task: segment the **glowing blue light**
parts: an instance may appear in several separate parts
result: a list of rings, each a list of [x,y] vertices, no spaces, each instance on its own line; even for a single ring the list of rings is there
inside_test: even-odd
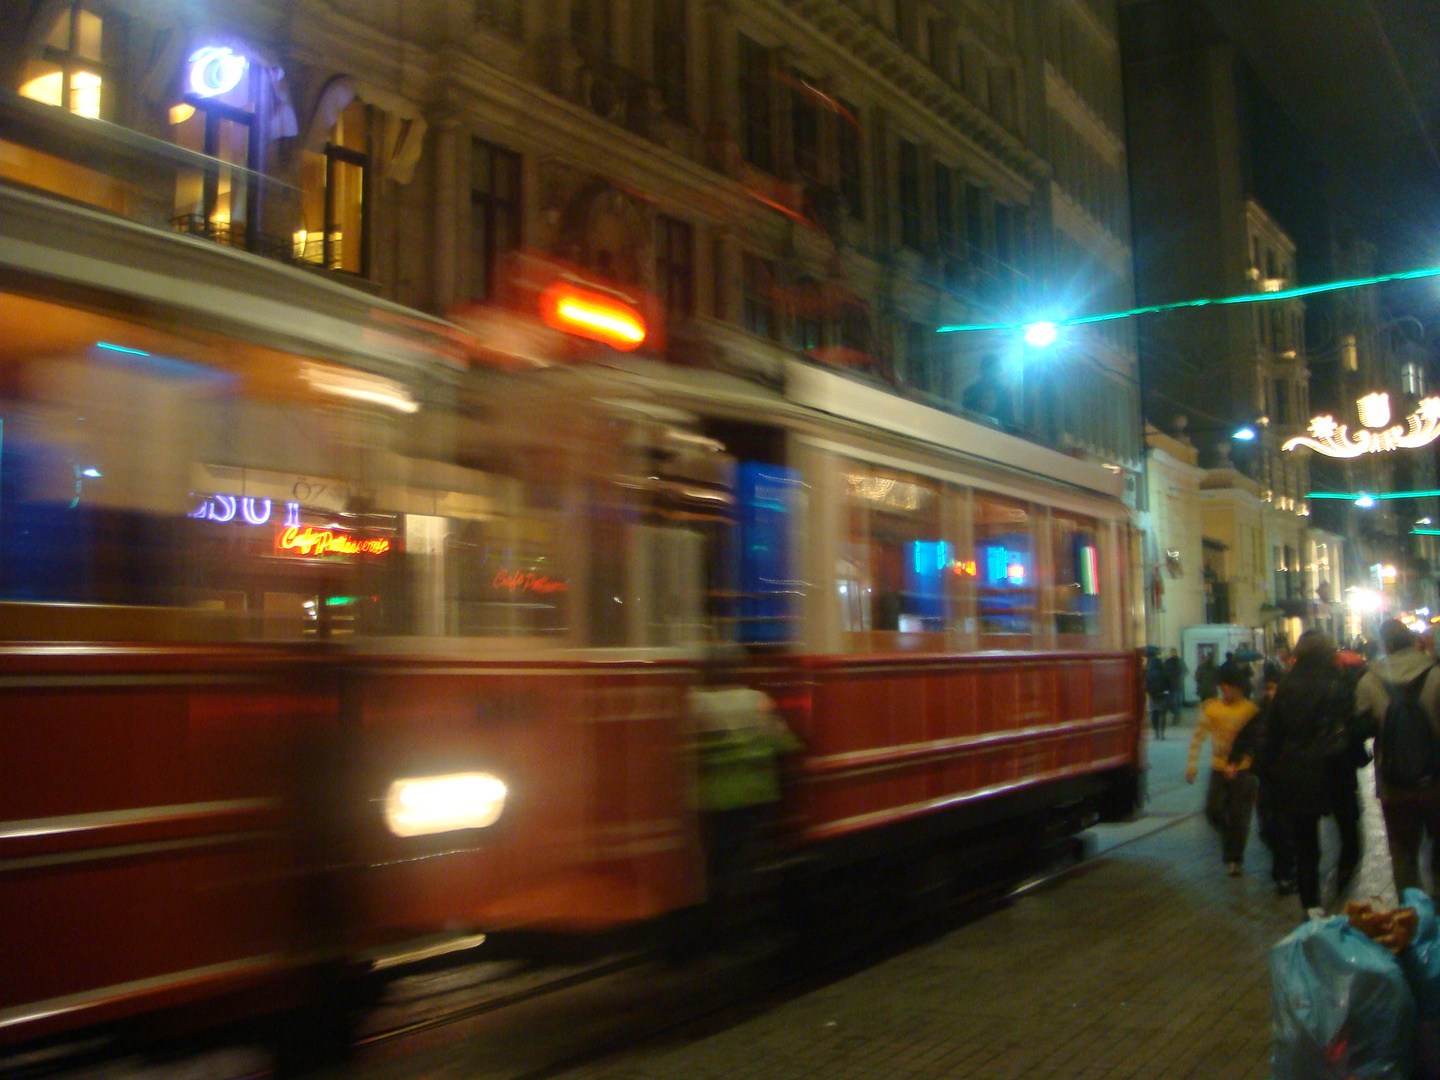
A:
[[[197,50],[189,57],[189,87],[194,94],[201,97],[210,97],[226,93],[238,85],[248,66],[248,59],[227,47],[219,46],[207,46]]]
[[[269,521],[272,510],[271,499],[267,498],[257,501],[263,504],[263,510],[256,509],[257,499],[246,497],[241,500],[241,513],[247,523],[254,526],[260,526],[265,524]]]
[[[149,356],[150,354],[146,351],[105,342],[97,342],[95,347],[115,352],[141,356]]]
[[[1247,426],[1239,429],[1233,433],[1232,438],[1242,441],[1251,441],[1255,439],[1257,435],[1254,429]]]
[[[1355,506],[1366,509],[1373,508],[1376,504],[1375,498],[1367,494],[1363,494],[1355,500]]]
[[[81,475],[88,478],[100,478],[102,475],[100,471],[93,467],[82,470]]]
[[[1054,343],[1058,335],[1057,324],[1047,321],[1039,321],[1026,326],[1024,332],[1024,340],[1029,345],[1042,348],[1047,347]]]

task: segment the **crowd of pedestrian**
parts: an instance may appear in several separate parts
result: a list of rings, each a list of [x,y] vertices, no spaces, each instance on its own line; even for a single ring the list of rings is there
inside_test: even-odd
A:
[[[1425,837],[1431,838],[1431,888],[1440,857],[1440,676],[1431,645],[1398,620],[1387,620],[1379,630],[1384,654],[1370,661],[1354,650],[1340,649],[1318,629],[1303,633],[1292,654],[1282,646],[1266,657],[1227,654],[1222,664],[1203,659],[1194,677],[1201,702],[1189,750],[1186,777],[1192,784],[1198,779],[1201,748],[1210,742],[1210,775],[1204,803],[1206,817],[1220,836],[1222,861],[1231,875],[1241,875],[1252,814],[1271,857],[1271,872],[1278,895],[1298,894],[1301,907],[1311,916],[1323,916],[1321,877],[1321,820],[1331,816],[1339,837],[1335,899],[1343,897],[1362,859],[1362,838],[1358,772],[1374,758],[1376,791],[1382,811],[1397,893],[1421,884],[1419,859]],[[1163,738],[1173,701],[1183,702],[1185,666],[1173,649],[1165,660],[1152,648],[1146,664],[1146,686],[1156,738]]]

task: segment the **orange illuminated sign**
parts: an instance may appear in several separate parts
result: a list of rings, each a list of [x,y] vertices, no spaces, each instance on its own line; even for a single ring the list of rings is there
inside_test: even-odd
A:
[[[974,577],[977,575],[977,564],[975,560],[956,560],[952,565],[952,570],[955,575]]]
[[[635,308],[604,292],[580,287],[568,281],[558,280],[549,285],[540,296],[540,315],[547,325],[563,332],[601,342],[623,351],[632,351],[645,341],[647,334],[646,323]]]
[[[391,542],[386,538],[358,539],[346,533],[329,529],[317,529],[307,526],[290,526],[277,533],[276,548],[281,554],[314,557],[330,555],[384,554],[390,550]]]

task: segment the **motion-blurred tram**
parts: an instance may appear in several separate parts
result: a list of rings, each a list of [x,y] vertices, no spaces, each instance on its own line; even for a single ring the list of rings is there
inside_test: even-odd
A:
[[[110,1021],[203,1006],[207,1018],[304,1002],[319,967],[392,968],[508,931],[585,936],[659,923],[707,898],[685,698],[715,642],[745,648],[745,680],[771,694],[805,749],[788,762],[779,824],[792,873],[852,872],[952,851],[960,835],[1027,836],[1036,822],[1125,815],[1135,803],[1143,753],[1131,612],[1131,526],[1118,475],[797,360],[783,372],[783,388],[637,357],[512,311],[457,326],[371,300],[323,318],[295,306],[289,338],[123,306],[97,288],[79,291],[10,278],[0,302],[0,1043],[22,1043]]]

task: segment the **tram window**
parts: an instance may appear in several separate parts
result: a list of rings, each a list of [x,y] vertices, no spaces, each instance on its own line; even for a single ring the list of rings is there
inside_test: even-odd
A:
[[[944,631],[947,623],[947,601],[944,575],[954,556],[940,532],[940,490],[926,481],[901,474],[872,470],[851,464],[844,475],[849,503],[849,540],[842,547],[837,577],[843,629],[853,632],[876,631],[907,634]]]
[[[1026,504],[976,491],[974,502],[975,575],[980,635],[1029,635],[1033,633],[1036,601],[1036,566],[1032,516]]]
[[[1057,513],[1052,518],[1052,553],[1054,574],[1052,606],[1056,632],[1063,637],[1070,636],[1094,637],[1100,635],[1100,575],[1095,521],[1086,518]]]

